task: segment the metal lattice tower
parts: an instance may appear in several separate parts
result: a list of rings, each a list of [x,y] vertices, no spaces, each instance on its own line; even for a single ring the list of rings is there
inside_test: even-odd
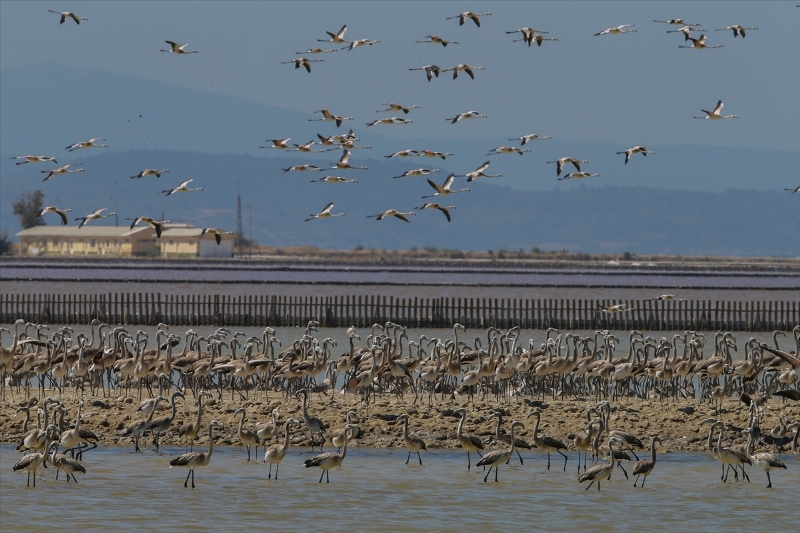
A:
[[[238,245],[241,245],[244,239],[242,217],[241,197],[239,193],[239,184],[237,179],[237,219],[236,240]]]

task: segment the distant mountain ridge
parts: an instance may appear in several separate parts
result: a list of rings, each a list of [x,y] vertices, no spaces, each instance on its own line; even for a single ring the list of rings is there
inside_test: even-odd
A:
[[[359,117],[337,129],[331,123],[309,122],[314,108],[305,113],[234,97],[180,87],[129,75],[47,64],[5,70],[0,79],[0,147],[3,159],[0,170],[3,174],[15,167],[7,158],[30,153],[57,155],[61,160],[72,161],[62,147],[90,137],[106,137],[112,153],[136,150],[172,150],[192,152],[283,156],[277,151],[257,148],[269,144],[266,138],[291,136],[293,142],[301,143],[353,127],[364,144],[373,146],[372,151],[358,151],[358,158],[377,158],[405,148],[447,151],[456,154],[447,160],[448,168],[463,175],[490,158],[493,171],[505,174],[501,184],[524,191],[578,188],[578,183],[557,182],[553,167],[544,162],[568,155],[591,161],[585,169],[600,174],[596,185],[639,186],[678,190],[719,191],[741,189],[781,191],[785,187],[796,186],[800,151],[792,151],[695,146],[647,146],[657,153],[646,158],[636,155],[626,167],[623,156],[615,153],[629,147],[600,142],[590,143],[556,139],[528,143],[531,154],[487,156],[489,150],[501,145],[519,145],[507,138],[532,132],[510,132],[505,138],[396,140],[386,135],[406,126],[378,126],[366,128],[366,122],[379,116]],[[441,168],[440,160],[408,159],[406,164]],[[324,156],[312,154],[302,162],[314,163]],[[87,153],[78,151],[73,156],[86,157]]]
[[[252,234],[260,243],[277,246],[306,245],[330,249],[349,249],[357,246],[390,249],[430,246],[469,250],[566,249],[577,252],[696,254],[800,257],[800,197],[783,191],[730,190],[718,193],[604,185],[600,179],[584,180],[569,190],[521,191],[510,189],[505,178],[471,182],[458,177],[455,188],[469,187],[472,191],[435,199],[445,205],[454,205],[451,224],[440,211],[422,210],[407,223],[392,218],[378,222],[365,217],[393,208],[408,212],[426,202],[420,197],[434,193],[422,177],[391,178],[411,168],[433,166],[442,170],[430,177],[440,184],[450,171],[464,172],[456,157],[445,161],[419,158],[401,160],[387,159],[367,150],[355,150],[350,163],[368,166],[368,171],[330,171],[360,181],[353,184],[310,183],[328,172],[285,173],[280,169],[303,162],[328,167],[338,160],[339,153],[275,156],[232,155],[162,150],[116,151],[93,149],[60,157],[59,162],[84,162],[85,172],[41,182],[43,164],[14,166],[3,163],[1,181],[0,228],[13,234],[20,230],[9,204],[23,190],[43,189],[46,204],[73,208],[72,216],[81,216],[103,206],[119,213],[119,222],[142,215],[160,217],[193,224],[235,229],[237,185],[242,195],[244,232],[248,235],[252,214]],[[177,194],[167,198],[158,192],[191,178],[191,187],[204,187],[202,192]],[[311,214],[319,212],[329,202],[335,202],[334,212],[346,212],[346,217],[302,222]],[[157,178],[130,179],[143,168],[167,168],[172,171]]]

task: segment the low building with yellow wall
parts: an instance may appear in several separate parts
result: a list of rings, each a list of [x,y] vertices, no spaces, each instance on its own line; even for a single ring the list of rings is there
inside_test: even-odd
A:
[[[202,229],[186,224],[166,224],[159,241],[161,255],[168,257],[233,257],[235,236],[231,234],[220,235],[220,244],[217,243],[214,234],[210,233],[203,235]]]
[[[36,226],[17,233],[19,240],[19,253],[29,255],[85,255],[114,256],[155,255],[157,249],[155,232],[150,227],[137,227],[130,229],[126,226],[122,227],[108,226],[87,226],[79,229],[75,226]]]
[[[43,255],[120,256],[210,257],[232,257],[235,237],[230,234],[221,235],[221,241],[218,245],[212,232],[202,235],[202,229],[186,224],[165,224],[160,239],[156,239],[155,231],[149,226],[135,228],[97,225],[80,228],[76,226],[36,226],[17,233],[19,240],[18,250],[20,254],[39,256]]]

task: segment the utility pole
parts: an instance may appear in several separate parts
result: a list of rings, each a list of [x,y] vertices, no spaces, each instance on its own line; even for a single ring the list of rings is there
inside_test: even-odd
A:
[[[241,252],[241,248],[244,238],[243,228],[242,221],[242,213],[241,198],[239,190],[239,181],[237,177],[237,221],[236,240]]]
[[[248,248],[248,255],[252,258],[252,245],[253,247],[252,240],[252,209],[250,203],[245,203],[246,207],[248,207],[249,217],[249,225]]]

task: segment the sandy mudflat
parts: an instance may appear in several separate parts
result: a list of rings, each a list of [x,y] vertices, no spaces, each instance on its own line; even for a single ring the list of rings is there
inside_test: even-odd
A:
[[[476,398],[474,405],[464,396],[436,400],[429,406],[426,396],[413,403],[413,395],[401,400],[394,395],[374,397],[368,409],[351,395],[343,396],[337,393],[334,397],[313,395],[309,403],[309,412],[329,425],[328,434],[344,426],[346,413],[352,409],[362,416],[359,445],[379,447],[403,447],[402,428],[380,418],[407,412],[410,416],[409,431],[424,439],[429,448],[459,448],[456,433],[459,418],[451,412],[461,406],[468,409],[464,432],[480,436],[487,449],[497,447],[495,432],[496,421],[488,418],[496,408],[504,409],[503,429],[507,432],[511,420],[520,420],[527,426],[518,433],[523,439],[531,440],[535,419],[525,417],[540,402],[543,413],[539,433],[569,442],[572,436],[586,428],[586,408],[596,405],[594,399],[538,400],[512,398],[509,402]],[[695,400],[666,401],[621,399],[613,403],[614,410],[610,419],[611,429],[623,429],[639,437],[646,445],[651,435],[659,435],[667,451],[697,451],[705,449],[709,426],[700,424],[703,419],[715,416],[713,405]],[[268,397],[250,394],[250,400],[232,399],[229,392],[219,398],[215,393],[213,399],[206,398],[202,424],[204,428],[213,418],[226,425],[218,444],[241,445],[237,436],[239,417],[234,418],[233,412],[240,407],[247,408],[245,429],[270,422],[272,410],[277,408],[283,418],[290,417],[302,420],[301,401],[279,392],[270,392]],[[132,445],[132,438],[120,436],[127,424],[145,417],[135,411],[139,404],[138,398],[92,397],[87,393],[84,397],[83,425],[96,433],[102,444]],[[17,442],[22,433],[24,414],[15,412],[24,402],[18,393],[13,402],[7,389],[6,399],[0,407],[0,442]],[[737,430],[747,426],[748,408],[735,397],[725,401],[718,417],[726,422],[725,444],[743,443],[744,439]],[[769,430],[779,422],[778,415],[784,412],[792,422],[800,420],[800,404],[772,398],[765,408],[761,426],[768,439]],[[185,402],[178,398],[176,418],[169,431],[161,439],[161,444],[178,444],[178,431],[182,425],[196,420],[197,408],[190,390]],[[304,426],[294,426],[291,441],[293,445],[308,445],[310,441]],[[69,411],[65,421],[74,422],[78,407],[70,392],[61,399]],[[163,401],[155,417],[169,415],[169,406]],[[206,443],[207,429],[202,429],[197,443]],[[152,438],[148,435],[146,440],[148,448]],[[28,427],[35,427],[35,416]],[[278,442],[277,436],[269,442]]]

